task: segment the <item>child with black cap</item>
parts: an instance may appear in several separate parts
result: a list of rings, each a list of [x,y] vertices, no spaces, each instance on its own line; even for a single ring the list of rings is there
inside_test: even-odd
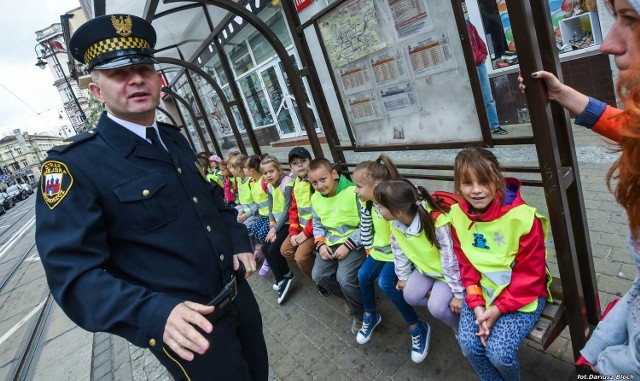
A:
[[[286,238],[281,247],[281,253],[285,258],[295,260],[301,270],[308,279],[312,280],[311,274],[315,260],[314,248],[312,214],[311,209],[311,197],[313,189],[307,177],[309,169],[309,164],[312,158],[308,150],[303,147],[295,147],[289,152],[288,161],[291,169],[291,173],[296,176],[293,190],[291,207],[289,211],[289,236]]]

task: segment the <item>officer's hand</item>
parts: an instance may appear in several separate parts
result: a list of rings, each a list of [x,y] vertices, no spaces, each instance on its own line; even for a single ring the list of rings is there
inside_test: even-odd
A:
[[[256,270],[256,264],[254,255],[248,252],[244,253],[237,254],[233,256],[233,267],[234,271],[238,270],[240,265],[240,260],[243,264],[245,269],[245,279],[252,275]]]
[[[202,315],[214,312],[214,306],[208,306],[188,301],[186,301],[177,305],[171,312],[167,320],[163,336],[163,342],[184,360],[191,361],[194,357],[194,353],[203,354],[209,349],[209,342],[194,326],[201,328],[205,332],[210,333],[213,328],[212,324]]]

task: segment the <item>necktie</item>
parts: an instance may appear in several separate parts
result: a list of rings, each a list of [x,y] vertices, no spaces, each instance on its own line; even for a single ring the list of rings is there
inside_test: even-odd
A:
[[[147,127],[146,130],[146,138],[151,141],[151,144],[161,150],[164,154],[168,153],[160,141],[157,133],[154,127]]]

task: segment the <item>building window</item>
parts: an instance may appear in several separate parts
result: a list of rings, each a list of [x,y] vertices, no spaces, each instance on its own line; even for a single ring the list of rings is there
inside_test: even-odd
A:
[[[21,159],[21,163],[24,167],[28,166],[28,165],[27,161],[23,159],[22,161]]]
[[[74,98],[74,96],[70,88],[69,87],[65,87],[67,88],[64,88],[64,92],[66,99],[66,101],[72,101]]]
[[[56,79],[59,79],[64,78],[64,74],[62,70],[61,66],[56,64],[55,66],[54,64],[54,70],[56,75]]]
[[[16,151],[19,156],[20,154],[21,156],[22,152],[20,148],[16,148]]]

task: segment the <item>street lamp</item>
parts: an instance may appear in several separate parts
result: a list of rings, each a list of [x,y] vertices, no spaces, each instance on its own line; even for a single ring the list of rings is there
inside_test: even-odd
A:
[[[57,55],[52,46],[50,41],[45,41],[35,45],[34,49],[36,53],[37,57],[37,61],[35,65],[41,69],[45,69],[47,62],[43,59],[46,54],[46,49],[48,48],[55,63],[59,67],[64,80],[69,91],[73,99],[79,114],[81,122],[86,129],[86,116],[80,104],[78,99],[75,94],[68,78],[57,57]],[[38,52],[38,47],[41,47],[40,52]]]

